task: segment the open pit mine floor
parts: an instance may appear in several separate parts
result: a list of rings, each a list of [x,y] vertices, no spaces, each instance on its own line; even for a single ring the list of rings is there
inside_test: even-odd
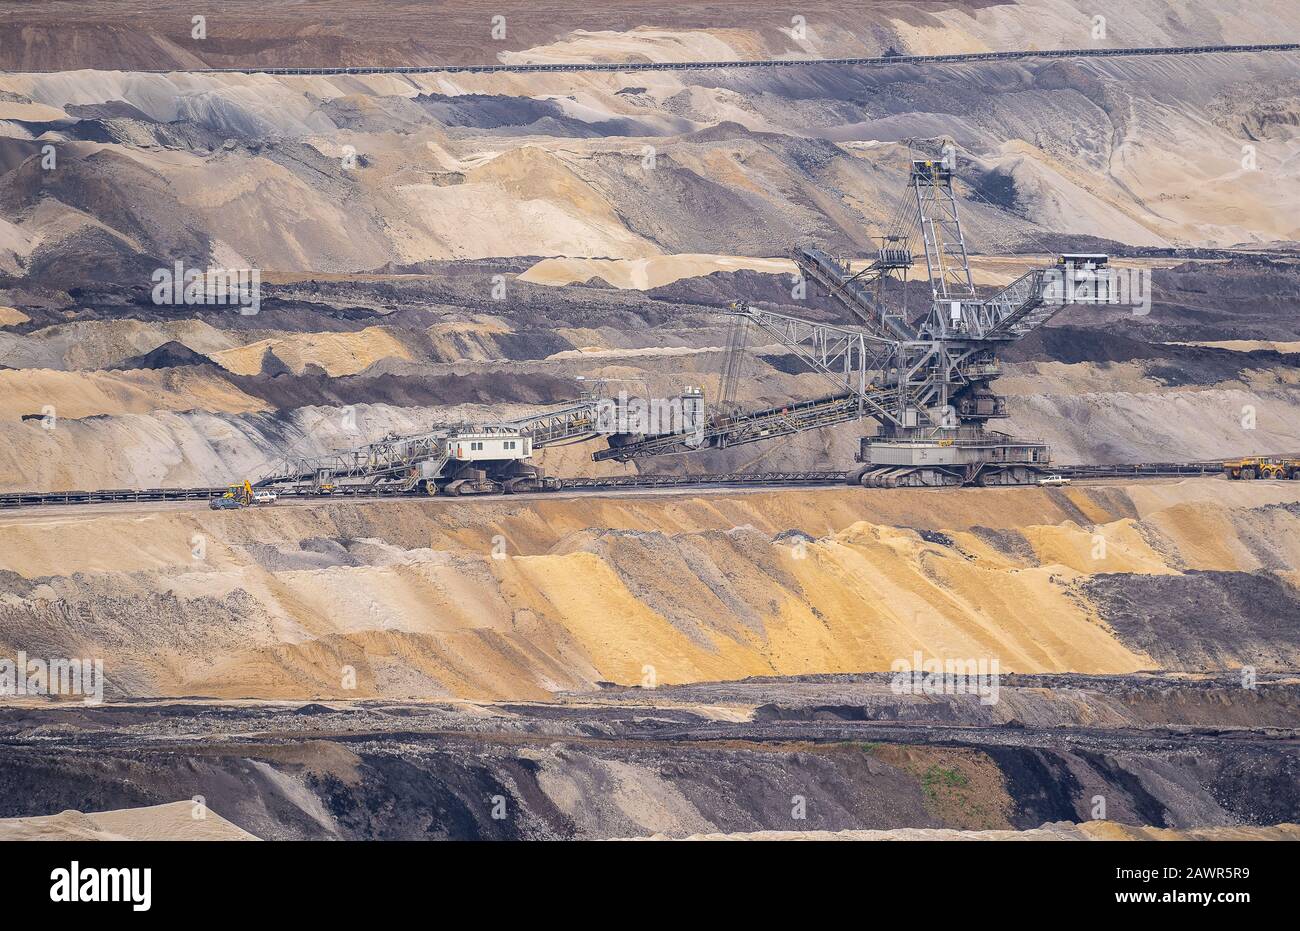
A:
[[[235,828],[261,838],[582,838],[885,830],[1021,831],[1088,820],[1092,836],[1285,836],[1300,819],[1300,597],[1300,483],[1187,478],[1023,488],[877,491],[845,487],[510,497],[473,500],[340,500],[217,513],[196,502],[14,510],[0,517],[0,640],[11,653],[103,658],[105,702],[96,706],[11,696],[0,703],[0,818],[162,806],[198,796]],[[985,662],[998,690],[959,694],[900,686],[889,671],[934,659]],[[95,833],[120,822],[70,819],[70,830]],[[492,797],[507,798],[511,819],[491,817]],[[19,832],[63,830],[59,820],[20,826]],[[806,818],[791,820],[793,796],[804,798]]]

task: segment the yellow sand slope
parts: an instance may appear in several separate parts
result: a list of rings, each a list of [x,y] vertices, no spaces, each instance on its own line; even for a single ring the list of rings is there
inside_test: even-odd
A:
[[[1174,577],[1190,569],[1295,571],[1300,568],[1300,517],[1270,504],[1300,502],[1294,483],[1233,484],[1207,479],[1118,487],[867,492],[860,489],[679,495],[310,504],[226,513],[195,505],[25,511],[0,515],[0,567],[32,582],[7,596],[12,625],[0,648],[18,649],[21,631],[38,628],[71,655],[99,655],[130,694],[281,698],[545,698],[557,689],[589,689],[600,681],[666,684],[767,675],[884,670],[919,651],[926,657],[997,658],[1002,672],[1128,673],[1160,664],[1109,630],[1082,586],[1101,572]],[[804,527],[812,540],[780,535]],[[944,538],[925,539],[919,530],[943,530]]]

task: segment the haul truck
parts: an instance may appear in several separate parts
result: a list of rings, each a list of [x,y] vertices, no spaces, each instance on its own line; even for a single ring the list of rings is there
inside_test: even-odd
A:
[[[1223,463],[1223,472],[1230,480],[1247,480],[1262,479],[1281,480],[1288,479],[1293,480],[1300,479],[1300,459],[1288,458],[1245,457],[1240,459],[1228,460]]]

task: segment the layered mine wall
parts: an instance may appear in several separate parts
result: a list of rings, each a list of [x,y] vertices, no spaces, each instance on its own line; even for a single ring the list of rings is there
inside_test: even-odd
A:
[[[130,809],[197,797],[221,819],[185,832],[232,834],[228,821],[261,838],[488,839],[670,836],[759,831],[803,832],[880,830],[983,831],[1037,830],[1064,837],[1238,837],[1293,836],[1300,811],[1300,771],[1284,730],[1261,725],[1295,715],[1300,696],[1294,681],[1265,676],[1245,691],[1236,676],[1008,677],[999,705],[984,707],[975,696],[900,696],[882,676],[823,676],[679,688],[608,690],[544,704],[395,703],[382,701],[280,704],[168,702],[0,710],[7,765],[0,770],[0,816],[54,815],[94,797],[99,807]],[[0,825],[0,833],[58,830],[59,824]],[[105,821],[138,831],[141,820],[125,812]],[[1247,708],[1253,711],[1255,727],[1235,723]],[[158,831],[174,818],[143,818]],[[65,828],[96,829],[64,815]]]
[[[1300,652],[1296,571],[1300,564],[1300,489],[1289,483],[1231,484],[1221,479],[1050,488],[866,491],[854,488],[483,500],[298,503],[223,514],[190,504],[15,512],[0,516],[0,649],[40,656],[101,656],[110,696],[540,699],[604,682],[665,684],[771,675],[885,670],[912,657],[997,660],[1003,672],[1127,673],[1144,669],[1295,668]]]

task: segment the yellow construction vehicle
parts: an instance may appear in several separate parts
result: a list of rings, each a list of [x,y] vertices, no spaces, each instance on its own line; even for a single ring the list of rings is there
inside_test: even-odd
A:
[[[234,500],[240,506],[266,505],[274,503],[276,495],[270,491],[262,490],[254,490],[249,481],[245,480],[242,482],[229,484],[222,498]]]
[[[1273,480],[1300,479],[1300,459],[1287,458],[1245,457],[1240,459],[1228,460],[1223,463],[1223,470],[1228,479],[1239,480],[1269,479]]]
[[[1284,464],[1279,461],[1272,460],[1261,463],[1260,470],[1260,477],[1264,479],[1271,479],[1275,480],[1280,479],[1284,480],[1288,478],[1288,471]]]

